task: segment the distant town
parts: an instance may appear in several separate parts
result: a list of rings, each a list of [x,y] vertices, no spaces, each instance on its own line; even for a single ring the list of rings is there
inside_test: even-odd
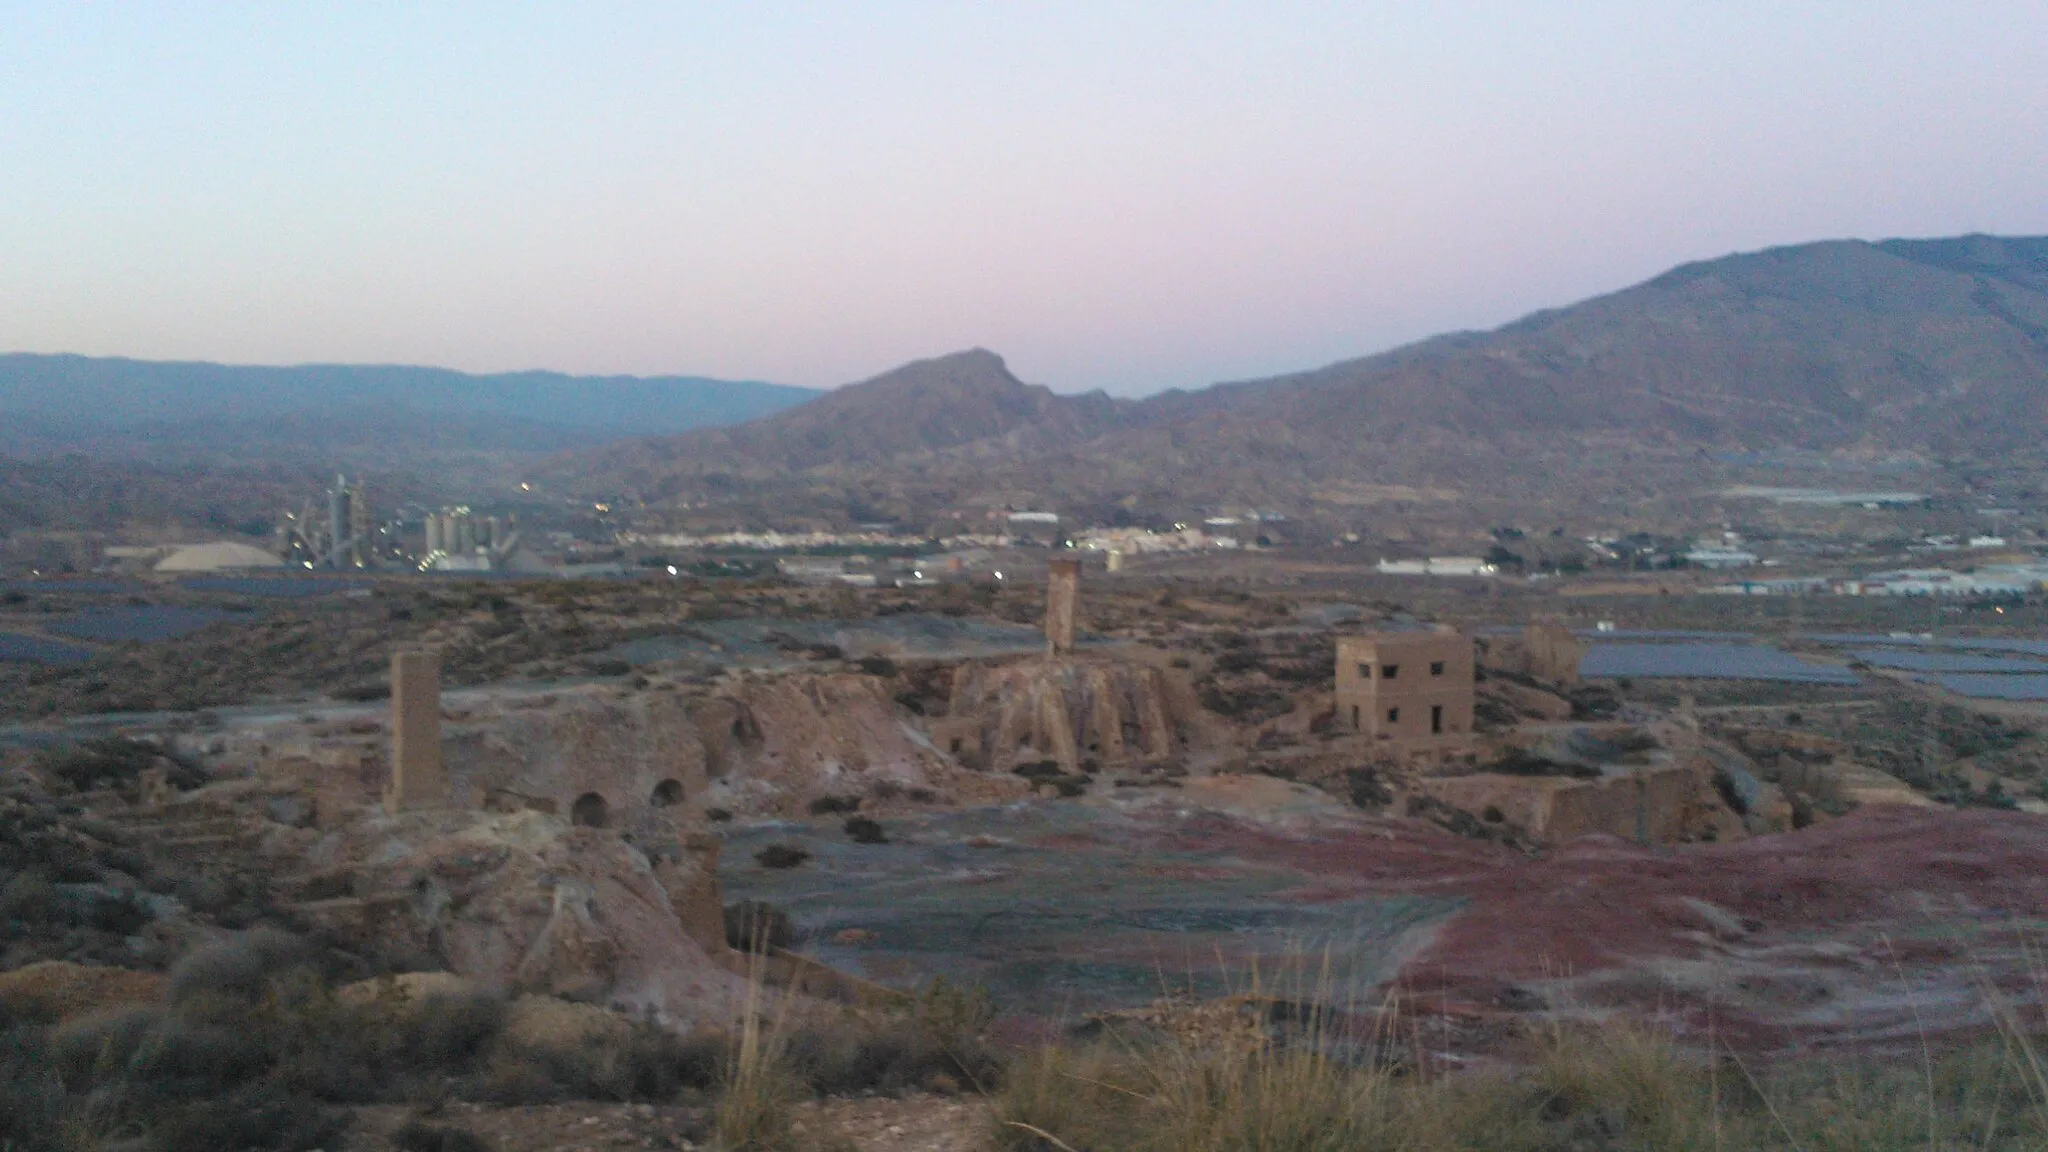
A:
[[[1487,548],[1467,554],[1406,554],[1275,511],[1244,509],[1146,525],[1091,523],[1042,507],[976,509],[948,521],[944,536],[887,521],[842,528],[757,526],[680,532],[624,521],[624,506],[598,502],[536,512],[458,503],[380,507],[366,483],[338,475],[326,492],[278,515],[266,541],[243,536],[173,542],[125,540],[114,534],[17,533],[0,559],[0,573],[19,578],[95,574],[417,574],[448,577],[617,578],[640,574],[774,575],[796,582],[878,587],[998,580],[1049,549],[1071,552],[1106,571],[1262,554],[1327,557],[1362,576],[1506,583],[1640,582],[1702,595],[1785,596],[2025,597],[2048,589],[2048,558],[2032,517],[2013,507],[1940,508],[1929,494],[1742,485],[1723,491],[1723,498],[1796,515],[1856,514],[1866,522],[1862,533],[1767,531],[1758,538],[1722,524],[1688,535],[1606,532],[1537,535],[1507,526],[1487,531]],[[1895,518],[1897,527],[1873,533],[1870,519]]]

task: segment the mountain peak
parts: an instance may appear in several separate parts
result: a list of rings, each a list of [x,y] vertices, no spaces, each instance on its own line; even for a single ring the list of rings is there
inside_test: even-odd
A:
[[[781,472],[875,462],[942,451],[975,442],[1023,437],[1050,443],[1088,439],[1110,429],[1120,417],[1123,408],[1103,394],[1068,398],[1017,379],[997,353],[977,347],[902,365],[868,379],[832,390],[816,400],[742,427],[721,430],[713,436],[685,435],[627,446],[609,455],[633,457],[658,456],[698,472],[745,473],[770,469]]]

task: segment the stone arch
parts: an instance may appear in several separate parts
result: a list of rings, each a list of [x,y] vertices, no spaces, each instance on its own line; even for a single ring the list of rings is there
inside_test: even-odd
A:
[[[663,780],[655,786],[650,797],[651,806],[657,808],[673,807],[681,804],[686,796],[683,784],[678,780],[671,778]]]
[[[600,828],[607,827],[609,816],[609,806],[603,796],[595,792],[588,792],[578,797],[573,803],[570,810],[571,821],[573,825]]]

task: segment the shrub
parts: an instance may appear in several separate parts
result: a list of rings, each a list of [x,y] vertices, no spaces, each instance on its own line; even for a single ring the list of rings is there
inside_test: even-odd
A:
[[[252,1001],[259,997],[271,979],[294,969],[313,967],[317,960],[311,947],[303,940],[272,929],[256,929],[196,950],[179,961],[170,971],[168,997],[175,1004],[208,994]]]
[[[151,1123],[152,1144],[165,1152],[219,1152],[224,1149],[274,1149],[283,1152],[303,1152],[325,1146],[346,1126],[347,1116],[308,1097],[283,1092],[270,1085],[257,1082],[214,1100],[164,1104]]]
[[[940,977],[925,987],[906,1011],[877,1015],[850,1011],[831,1021],[797,1030],[787,1039],[786,1052],[790,1070],[818,1094],[845,1095],[875,1091],[893,1093],[953,1086],[987,1090],[1002,1081],[1002,1062],[986,1038],[995,1015],[992,1000],[980,986],[952,984]]]
[[[727,906],[724,911],[726,939],[729,946],[747,952],[756,952],[767,948],[787,948],[795,941],[795,924],[786,912],[765,902],[741,901]]]
[[[844,825],[844,830],[849,837],[857,843],[868,844],[884,844],[888,842],[888,838],[882,825],[876,820],[866,817],[857,816],[847,820]]]
[[[389,699],[391,694],[391,688],[388,680],[375,679],[354,682],[336,689],[330,693],[334,699],[346,702],[365,703]]]
[[[1347,790],[1353,806],[1376,812],[1394,801],[1394,793],[1381,778],[1377,769],[1370,767],[1347,769],[1346,776]]]
[[[489,1046],[504,1030],[508,1013],[504,999],[485,993],[445,993],[430,995],[403,1016],[397,1039],[408,1061],[427,1068],[458,1066]]]
[[[802,1087],[788,1068],[784,1014],[770,1023],[761,1012],[764,972],[757,964],[750,975],[740,1034],[727,1062],[715,1118],[717,1146],[730,1152],[763,1151],[788,1148],[793,1127],[792,1111]]]
[[[468,1129],[429,1125],[416,1120],[410,1120],[391,1136],[393,1144],[406,1152],[492,1152],[492,1145]]]
[[[1597,778],[1603,773],[1596,767],[1557,762],[1520,748],[1511,748],[1498,759],[1485,767],[1488,772],[1510,775],[1544,777]]]
[[[39,767],[47,774],[63,781],[77,791],[131,785],[144,770],[161,763],[167,767],[170,780],[179,789],[192,789],[205,783],[205,773],[195,765],[149,742],[119,737],[95,737],[43,752],[37,758]]]
[[[40,1030],[17,1026],[10,1021],[0,1021],[0,1147],[21,1152],[56,1152],[61,1146],[59,1141],[65,1102],[64,1086],[51,1065]]]
[[[805,849],[799,846],[786,844],[774,844],[763,848],[755,854],[755,861],[763,867],[774,869],[785,869],[799,866],[811,858],[811,854]]]
[[[828,795],[819,797],[809,802],[808,809],[811,815],[845,814],[855,812],[861,804],[860,798],[855,796],[834,796]]]

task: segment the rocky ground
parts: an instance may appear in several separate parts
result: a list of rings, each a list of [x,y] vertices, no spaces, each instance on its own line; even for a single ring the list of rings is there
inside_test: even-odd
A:
[[[1069,668],[1029,656],[1036,590],[947,588],[878,592],[685,582],[611,587],[387,585],[252,613],[161,645],[117,647],[85,666],[0,673],[11,719],[0,808],[0,1008],[59,1020],[107,1003],[170,1005],[180,958],[259,927],[303,934],[332,948],[353,981],[395,969],[445,968],[515,990],[514,1019],[577,1018],[627,1044],[635,1023],[592,1006],[611,1003],[679,1028],[731,1017],[745,984],[722,959],[723,909],[707,882],[783,910],[794,947],[866,981],[909,988],[936,976],[991,989],[1021,1042],[1174,995],[1237,991],[1251,967],[1333,951],[1348,1007],[1399,1031],[1426,1062],[1484,1064],[1556,1021],[1626,1017],[1756,1054],[1841,1047],[1880,1051],[1987,1029],[1998,1004],[2039,1007],[2048,911],[2048,822],[1998,803],[2040,776],[2041,739],[2031,721],[1927,703],[1895,681],[1831,691],[1543,685],[1498,664],[1480,686],[1482,749],[1447,772],[1579,778],[1572,748],[1623,741],[1641,764],[1707,751],[1739,769],[1695,798],[1716,817],[1653,847],[1602,835],[1554,844],[1469,811],[1413,803],[1415,779],[1357,760],[1328,723],[1330,629],[1362,626],[1358,609],[1219,587],[1121,586],[1090,601],[1091,644]],[[512,1107],[472,1095],[361,1106],[341,1148],[456,1147],[424,1130],[467,1131],[497,1149],[703,1147],[710,1097],[681,1091],[641,1105],[567,1099],[586,1085]],[[487,811],[387,817],[374,807],[383,776],[382,655],[396,639],[436,642],[449,662],[443,721],[452,772]],[[986,1110],[922,1068],[891,1083],[909,1095],[828,1094],[802,1107],[802,1137],[824,1148],[985,1147]],[[78,711],[253,701],[261,707],[135,721],[162,739],[65,747]],[[617,785],[610,825],[570,828],[571,798]],[[669,780],[688,781],[686,809],[645,811]],[[1785,810],[1739,809],[1745,777]]]
[[[505,1108],[456,1102],[424,1115],[415,1107],[389,1106],[359,1109],[337,1152],[383,1152],[398,1146],[404,1128],[467,1131],[496,1152],[608,1152],[612,1150],[709,1148],[711,1139],[709,1110],[700,1107],[580,1103]],[[796,1106],[793,1132],[799,1146],[868,1152],[968,1152],[989,1147],[990,1115],[982,1098],[917,1094],[901,1097],[870,1096],[807,1101]]]

